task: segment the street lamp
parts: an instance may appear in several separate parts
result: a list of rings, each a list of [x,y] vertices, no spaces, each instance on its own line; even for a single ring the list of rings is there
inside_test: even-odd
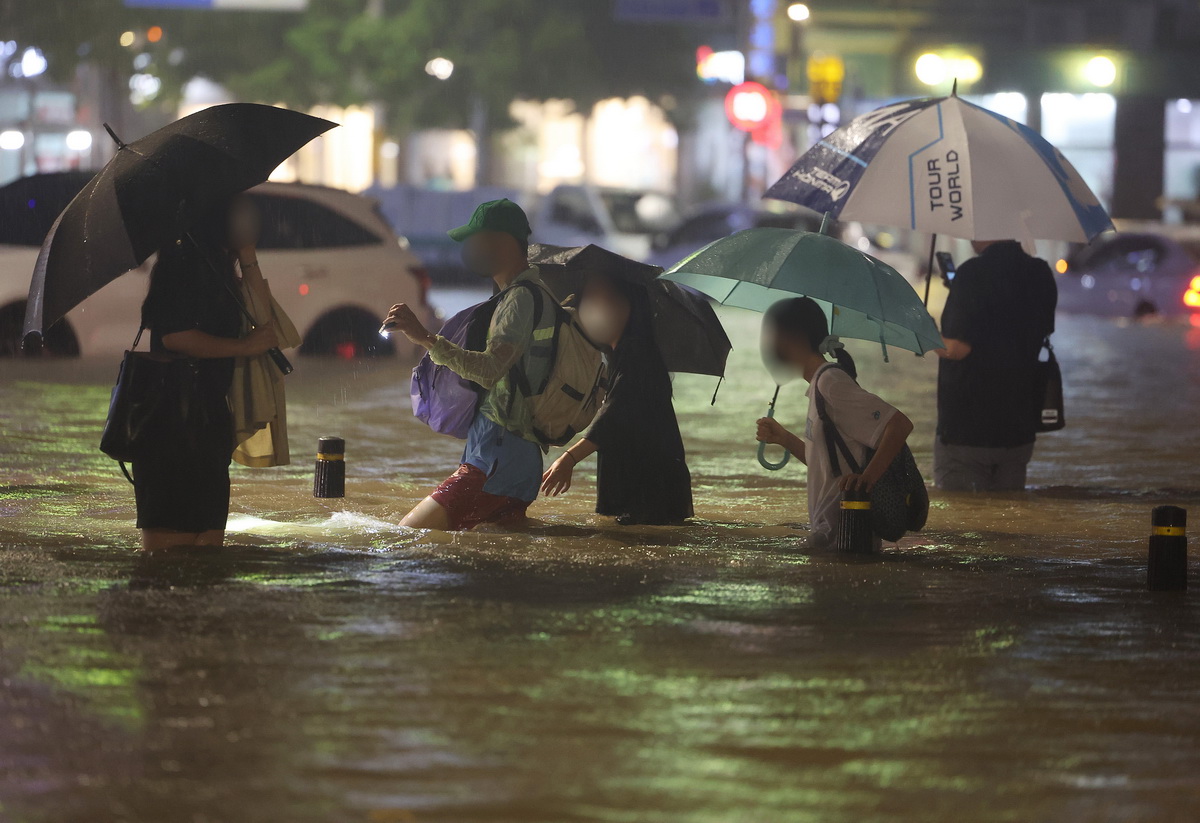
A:
[[[806,63],[805,44],[805,28],[810,18],[811,14],[809,7],[804,3],[792,3],[787,8],[787,16],[795,25],[791,26],[790,39],[790,50],[787,68],[787,79],[788,87],[794,93],[802,87],[804,76],[804,68]]]

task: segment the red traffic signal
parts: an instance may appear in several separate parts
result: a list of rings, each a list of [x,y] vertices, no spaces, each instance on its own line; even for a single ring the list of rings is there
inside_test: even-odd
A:
[[[777,145],[781,136],[782,107],[776,95],[760,83],[749,81],[734,86],[727,94],[725,100],[725,108],[728,120],[735,128],[751,134],[755,142],[773,146]]]
[[[780,106],[773,93],[760,83],[749,81],[737,85],[730,89],[725,98],[725,110],[730,123],[740,131],[755,132],[771,119],[772,115],[779,116]]]

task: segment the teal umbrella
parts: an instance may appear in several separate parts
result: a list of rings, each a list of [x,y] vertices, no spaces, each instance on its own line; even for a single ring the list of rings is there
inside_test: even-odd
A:
[[[886,362],[888,345],[921,354],[945,346],[934,321],[911,285],[895,269],[825,234],[778,228],[753,228],[716,240],[673,266],[660,276],[702,292],[722,304],[763,312],[780,300],[800,296],[810,297],[824,307],[832,336],[880,342]],[[759,460],[764,467],[775,470],[788,462],[768,463],[760,446]],[[775,403],[773,399],[767,414],[773,416]]]
[[[704,293],[722,304],[763,312],[780,300],[797,296],[809,296],[825,308],[832,336],[880,342],[886,361],[888,345],[921,354],[945,346],[934,321],[911,285],[894,268],[827,235],[780,228],[753,228],[716,240],[675,265],[660,276]]]

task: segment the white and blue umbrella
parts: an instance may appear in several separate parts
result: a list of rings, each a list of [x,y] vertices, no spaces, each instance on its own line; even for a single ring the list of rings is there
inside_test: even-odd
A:
[[[1111,220],[1092,191],[1061,152],[1033,130],[1013,120],[954,96],[891,104],[856,118],[811,147],[764,196],[792,202],[843,219],[894,226],[971,240],[1058,240],[1084,243],[1112,227]]]

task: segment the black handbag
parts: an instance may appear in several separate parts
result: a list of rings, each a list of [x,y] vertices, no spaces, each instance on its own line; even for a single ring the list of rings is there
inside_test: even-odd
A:
[[[201,410],[197,395],[197,368],[194,360],[149,352],[137,352],[136,348],[144,331],[144,327],[138,331],[131,349],[125,352],[116,383],[111,393],[109,410],[99,447],[104,454],[120,462],[122,470],[132,483],[124,463],[134,463],[156,447],[163,437],[187,438],[195,430],[193,417]]]
[[[1048,336],[1043,343],[1043,349],[1047,354],[1047,360],[1039,359],[1035,366],[1036,384],[1034,396],[1038,404],[1035,414],[1035,431],[1041,433],[1061,430],[1066,426],[1064,403],[1062,373]]]
[[[871,490],[871,527],[873,532],[885,541],[896,542],[907,532],[920,531],[926,525],[929,509],[928,491],[910,448],[906,444]],[[863,468],[856,460],[827,411],[825,401],[814,378],[813,387],[818,416],[822,422],[831,468],[835,476],[842,476],[838,452],[842,454],[852,474],[861,474]],[[876,449],[866,449],[866,464],[873,459]],[[830,368],[841,368],[835,365]]]

